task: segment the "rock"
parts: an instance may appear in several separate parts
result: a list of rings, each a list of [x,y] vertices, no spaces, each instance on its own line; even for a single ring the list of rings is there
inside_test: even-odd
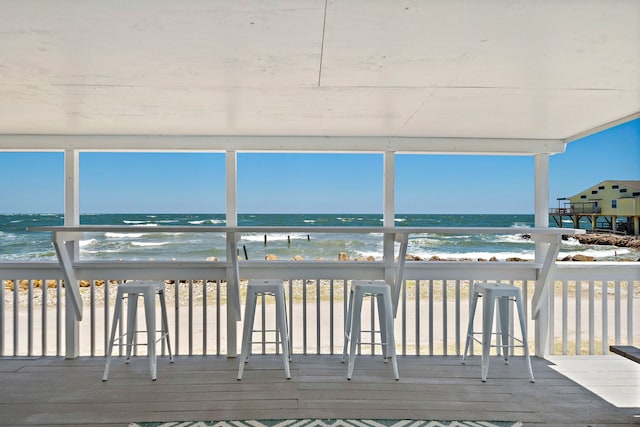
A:
[[[338,255],[338,260],[341,261],[349,261],[349,255],[345,252],[340,252]]]
[[[489,260],[491,262],[497,262],[498,260],[496,256],[492,256]]]
[[[305,259],[300,255],[295,255],[293,258],[294,261],[302,261]]]
[[[588,256],[580,254],[576,254],[571,258],[573,262],[574,261],[594,261],[595,259],[596,258],[592,256]]]
[[[375,257],[371,255],[367,257],[367,261],[375,261]]]
[[[588,233],[573,236],[576,240],[582,244],[605,245],[623,247],[640,248],[640,237],[636,236],[619,236],[611,234],[597,233]]]
[[[559,261],[572,261],[572,259],[570,255],[568,255],[566,256]]]
[[[443,259],[436,255],[434,255],[429,258],[429,261],[443,261]]]
[[[212,261],[210,262],[217,261],[218,261],[218,258],[213,256],[209,257],[208,258],[207,256],[206,261]]]
[[[268,261],[279,260],[279,257],[277,255],[273,254],[267,254],[264,259]]]

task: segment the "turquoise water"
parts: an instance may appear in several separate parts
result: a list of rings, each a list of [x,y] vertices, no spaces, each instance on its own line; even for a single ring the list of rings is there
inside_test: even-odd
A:
[[[216,258],[221,260],[225,258],[225,241],[223,233],[161,233],[152,231],[154,226],[225,226],[224,214],[93,214],[81,216],[81,225],[140,225],[149,227],[149,233],[87,233],[81,243],[81,260],[184,260],[195,261]],[[269,233],[266,238],[264,234],[253,233],[244,235],[239,243],[241,255],[253,260],[261,260],[268,254],[275,254],[281,259],[291,259],[298,254],[305,259],[336,260],[339,252],[346,252],[351,258],[372,256],[379,260],[382,256],[382,235],[378,233],[363,234],[359,233],[330,234],[320,233]],[[469,258],[473,259],[497,257],[498,261],[513,257],[533,259],[534,244],[520,235],[411,235],[409,253],[428,259],[433,256],[452,259]],[[63,225],[62,214],[14,214],[0,216],[0,261],[33,260],[52,261],[56,259],[49,233],[28,232],[26,227]],[[356,226],[373,227],[382,226],[382,216],[370,214],[243,214],[238,217],[239,226]],[[479,215],[409,215],[396,215],[396,225],[400,227],[524,227],[533,227],[534,215],[493,214]],[[563,242],[560,257],[579,253],[594,256],[597,260],[638,259],[640,252],[628,249],[605,246],[581,245],[572,239]]]

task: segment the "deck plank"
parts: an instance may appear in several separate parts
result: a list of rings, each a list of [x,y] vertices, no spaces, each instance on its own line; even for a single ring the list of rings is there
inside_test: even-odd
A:
[[[503,420],[522,421],[526,426],[549,425],[568,427],[580,425],[626,425],[639,423],[640,407],[616,407],[568,376],[577,373],[586,378],[587,368],[567,362],[568,375],[562,373],[562,361],[532,360],[536,383],[529,382],[524,359],[516,357],[507,366],[498,359],[492,360],[487,383],[481,383],[479,357],[473,357],[466,366],[456,356],[399,357],[400,381],[394,381],[390,367],[378,357],[362,356],[357,359],[353,379],[346,381],[346,366],[340,362],[340,356],[323,356],[295,355],[291,364],[292,380],[284,379],[280,357],[255,357],[250,360],[242,381],[236,381],[237,360],[224,357],[178,357],[174,365],[159,359],[157,382],[150,381],[145,358],[136,358],[127,366],[120,357],[113,360],[109,381],[100,381],[105,358],[87,357],[70,360],[54,357],[0,359],[0,425],[22,426],[35,425],[68,425],[125,426],[132,421],[171,421],[270,418],[386,418]],[[592,363],[593,381],[601,386],[602,369]],[[623,370],[618,382],[629,377],[628,366],[613,364]]]

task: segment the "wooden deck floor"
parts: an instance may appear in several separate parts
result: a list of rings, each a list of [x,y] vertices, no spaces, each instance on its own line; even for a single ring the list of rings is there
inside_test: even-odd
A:
[[[561,426],[610,426],[640,424],[640,408],[618,408],[552,368],[549,361],[533,358],[536,383],[529,383],[523,358],[515,358],[510,365],[503,365],[497,357],[492,360],[488,382],[480,382],[479,357],[473,357],[467,365],[461,365],[458,357],[399,357],[400,381],[393,381],[390,366],[377,357],[362,356],[357,359],[353,380],[345,380],[346,368],[337,356],[293,355],[291,381],[284,378],[280,359],[273,356],[255,356],[250,360],[242,381],[236,381],[237,360],[224,357],[179,357],[173,365],[164,358],[159,359],[157,382],[152,382],[147,372],[146,358],[138,357],[126,366],[120,358],[114,358],[109,382],[101,382],[104,357],[69,360],[54,357],[34,358],[0,358],[0,425],[42,425],[125,426],[132,421],[179,421],[284,418],[402,418],[444,420],[504,420],[521,421],[526,426],[544,425]]]

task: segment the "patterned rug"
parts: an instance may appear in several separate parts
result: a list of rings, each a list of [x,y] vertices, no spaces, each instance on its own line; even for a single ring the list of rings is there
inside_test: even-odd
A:
[[[423,420],[399,420],[367,419],[286,419],[284,420],[253,420],[231,421],[205,421],[183,422],[151,422],[131,423],[128,427],[523,427],[522,422],[488,421],[445,421]]]

